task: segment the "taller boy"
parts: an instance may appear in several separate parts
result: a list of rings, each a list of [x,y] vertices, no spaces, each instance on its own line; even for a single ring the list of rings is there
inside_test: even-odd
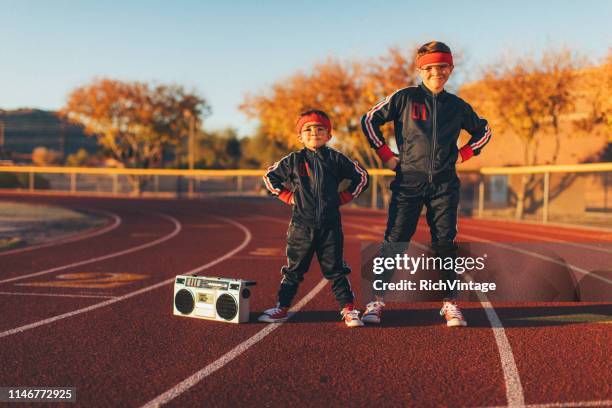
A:
[[[457,215],[460,183],[455,170],[455,162],[463,162],[480,153],[492,136],[486,120],[479,117],[468,103],[456,96],[445,91],[444,87],[454,69],[450,47],[441,42],[434,41],[425,44],[418,49],[416,63],[422,81],[421,85],[400,89],[373,107],[362,119],[362,128],[369,142],[387,167],[396,171],[396,176],[391,185],[392,194],[383,246],[383,252],[395,243],[408,243],[415,232],[423,205],[427,208],[427,221],[431,232],[432,248],[439,257],[456,257]],[[441,313],[446,319],[448,326],[465,326],[466,322],[455,302],[456,293],[448,292],[444,301]],[[367,307],[362,320],[367,323],[379,323],[384,304],[382,292],[373,292],[374,299]],[[392,120],[394,124],[395,137],[399,152],[399,158],[395,156],[387,145],[380,129],[381,125]],[[469,142],[459,149],[456,143],[463,128],[471,135]],[[445,279],[456,279],[455,271],[447,271]]]

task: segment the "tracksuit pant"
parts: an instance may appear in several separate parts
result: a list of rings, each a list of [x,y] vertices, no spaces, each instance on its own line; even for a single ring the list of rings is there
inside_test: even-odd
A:
[[[435,255],[444,258],[451,257],[456,259],[458,246],[454,243],[457,233],[457,216],[459,200],[459,191],[460,183],[458,177],[449,181],[434,183],[422,182],[409,185],[400,185],[394,181],[391,186],[392,195],[389,207],[387,225],[383,243],[381,247],[381,257],[394,257],[398,254],[403,254],[416,230],[420,214],[424,206],[426,207],[426,218],[431,232],[431,246]],[[458,274],[453,270],[440,270],[440,279],[452,281],[456,279]],[[392,277],[394,270],[384,270],[382,279],[388,282]],[[449,291],[445,294],[445,298],[456,298],[456,291]],[[385,292],[373,290],[373,294],[382,297]]]
[[[300,224],[292,220],[289,226],[287,234],[287,265],[282,267],[281,272],[283,276],[278,293],[279,306],[284,307],[289,307],[297,292],[298,288],[310,266],[313,257],[316,253],[324,277],[332,282],[332,290],[342,309],[347,303],[353,303],[354,297],[347,275],[352,271],[343,260],[343,249],[344,239],[341,225],[329,226],[314,228]]]

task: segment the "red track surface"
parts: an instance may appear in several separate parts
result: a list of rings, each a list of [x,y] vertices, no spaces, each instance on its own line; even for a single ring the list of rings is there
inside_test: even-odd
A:
[[[78,407],[142,406],[157,398],[171,406],[471,406],[495,406],[539,404],[593,406],[612,406],[612,325],[606,323],[547,320],[541,316],[597,315],[611,317],[612,304],[493,304],[502,326],[493,327],[482,303],[465,304],[464,311],[470,326],[464,329],[447,329],[438,316],[438,303],[394,304],[388,306],[382,326],[348,329],[340,323],[337,308],[328,285],[318,292],[289,322],[278,326],[254,323],[259,312],[273,305],[283,258],[288,208],[268,199],[223,199],[195,201],[108,199],[8,195],[7,199],[108,211],[117,214],[122,221],[118,228],[94,237],[0,257],[0,386],[76,386]],[[172,316],[173,276],[204,267],[200,274],[252,279],[258,281],[251,298],[252,324],[233,325]],[[538,242],[562,241],[591,243],[612,241],[611,233],[563,227],[547,227],[496,221],[461,219],[459,240]],[[385,221],[384,212],[345,210],[346,260],[358,272],[360,243],[364,236],[381,237]],[[323,279],[315,261],[298,294],[299,300],[310,293]],[[137,274],[120,286],[98,287],[100,275],[76,274]],[[417,232],[417,240],[428,241],[424,223]],[[81,283],[75,287],[53,286],[77,279]],[[237,249],[235,254],[212,266],[208,264]],[[360,290],[357,272],[351,278],[356,292]],[[585,258],[601,254],[584,247]],[[509,349],[500,348],[500,336],[506,339]],[[124,255],[108,255],[127,250]]]

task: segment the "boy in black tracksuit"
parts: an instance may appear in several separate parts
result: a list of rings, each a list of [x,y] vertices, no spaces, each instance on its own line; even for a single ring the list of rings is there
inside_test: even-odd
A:
[[[423,205],[427,208],[427,221],[430,228],[433,249],[437,256],[456,258],[457,215],[460,183],[455,170],[455,163],[465,161],[478,154],[492,137],[487,121],[476,114],[468,103],[443,89],[453,69],[452,55],[449,46],[435,41],[424,45],[418,50],[416,66],[423,81],[420,85],[398,90],[376,105],[362,118],[362,128],[371,146],[375,149],[387,167],[396,171],[396,176],[391,185],[392,193],[382,251],[382,255],[386,257],[405,249],[400,243],[408,243],[415,232]],[[448,327],[468,325],[454,300],[457,293],[448,291],[441,312],[446,319]],[[379,323],[384,304],[382,292],[373,292],[374,300],[368,304],[362,320],[367,323]],[[394,124],[395,137],[399,151],[398,159],[385,143],[380,126],[391,120]],[[459,150],[457,146],[458,137],[463,128],[471,135],[469,142]],[[452,270],[443,272],[443,280],[456,280],[456,273]],[[391,271],[385,271],[386,279],[390,278]]]
[[[259,320],[266,322],[282,322],[288,319],[288,310],[301,282],[310,265],[313,255],[317,255],[324,277],[332,282],[333,293],[340,304],[341,314],[348,327],[362,326],[358,311],[353,306],[354,296],[347,276],[351,271],[343,259],[343,235],[339,207],[355,198],[368,187],[368,174],[359,164],[337,151],[325,146],[331,135],[331,122],[323,111],[313,110],[301,114],[296,125],[299,140],[305,145],[304,149],[291,153],[269,168],[264,177],[265,186],[280,199],[293,207],[293,212],[287,235],[287,264],[280,270],[283,276],[278,293],[278,306],[265,311]],[[351,183],[347,190],[338,193],[338,186],[343,179],[349,179]]]

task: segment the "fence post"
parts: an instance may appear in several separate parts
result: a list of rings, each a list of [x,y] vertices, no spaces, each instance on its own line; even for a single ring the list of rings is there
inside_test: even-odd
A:
[[[34,183],[34,174],[33,172],[29,172],[29,190],[32,191],[33,191],[35,186]]]
[[[484,177],[485,176],[481,175],[479,183],[478,205],[478,217],[483,217],[484,211],[484,204],[485,186]]]
[[[119,190],[118,185],[118,174],[114,173],[112,176],[112,190],[113,194],[117,195]]]
[[[188,196],[189,198],[193,198],[194,192],[194,181],[192,176],[190,175],[186,177],[188,177]]]
[[[544,182],[543,203],[543,223],[547,223],[548,219],[549,195],[550,173],[551,172],[545,172],[544,175]]]
[[[158,195],[159,191],[159,175],[155,174],[157,175],[154,175],[154,191],[156,196]]]
[[[243,191],[243,177],[242,175],[238,175],[237,178],[237,192],[240,193]]]
[[[372,190],[371,197],[371,208],[373,209],[377,209],[378,195],[378,175],[374,174],[373,176],[372,174],[372,182],[371,186]]]
[[[604,175],[604,211],[607,212],[608,208],[608,172],[605,172]]]
[[[70,175],[70,190],[73,195],[76,191],[76,174],[75,172],[71,172]]]

